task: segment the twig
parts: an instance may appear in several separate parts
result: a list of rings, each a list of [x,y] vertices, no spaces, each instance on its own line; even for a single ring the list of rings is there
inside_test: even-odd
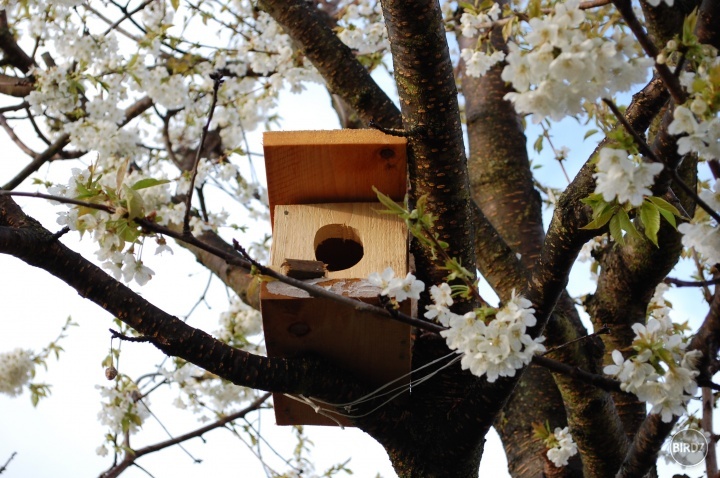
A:
[[[123,16],[111,24],[107,29],[101,36],[105,36],[127,19],[131,17],[136,13],[144,9],[144,8],[155,0],[146,0],[133,10],[129,11],[121,9],[123,12]]]
[[[684,104],[686,95],[678,79],[672,72],[666,64],[661,64],[657,62],[658,50],[646,33],[642,25],[636,17],[630,0],[612,0],[621,15],[647,55],[651,57],[655,62],[655,68],[673,99],[677,105]]]
[[[368,124],[369,127],[377,130],[389,135],[393,136],[409,138],[416,137],[420,136],[426,133],[427,129],[426,125],[419,125],[409,130],[393,128],[388,128],[384,127],[372,120]]]
[[[418,319],[402,313],[392,314],[382,307],[372,305],[352,298],[339,295],[329,291],[319,286],[308,284],[302,281],[288,277],[268,267],[262,265],[249,256],[242,246],[235,240],[233,240],[233,247],[242,255],[244,264],[236,264],[247,269],[254,269],[259,273],[306,291],[313,296],[327,298],[353,307],[355,310],[371,312],[383,316],[390,317],[407,324],[412,325],[418,328],[434,332],[439,332],[446,329],[445,327],[428,321]],[[217,251],[222,254],[218,257],[224,257],[227,261],[229,255],[219,250]],[[239,259],[235,257],[236,262]]]
[[[121,333],[111,328],[107,330],[111,331],[112,338],[117,338],[121,340],[130,342],[149,343],[153,343],[157,341],[156,339],[148,336],[131,337]]]
[[[192,170],[192,174],[190,184],[185,203],[186,207],[185,215],[183,225],[183,234],[190,234],[190,229],[189,225],[190,217],[191,203],[199,164],[203,146],[205,140],[209,129],[217,102],[219,88],[223,81],[221,74],[216,72],[210,75],[211,79],[214,81],[213,86],[213,95],[208,118],[202,132],[199,145],[196,154]]]
[[[12,141],[17,145],[19,149],[32,158],[36,158],[38,154],[26,145],[15,133],[12,127],[8,123],[4,115],[0,113],[0,124]]]
[[[59,238],[66,234],[70,231],[70,229],[67,225],[52,235],[51,237],[51,241],[55,241],[59,240]]]
[[[0,474],[2,474],[5,470],[6,472],[7,467],[17,454],[17,452],[13,452],[6,462],[1,468],[0,466]]]
[[[551,348],[547,350],[541,355],[545,356],[565,347],[580,341],[586,340],[592,337],[611,333],[611,329],[607,324],[603,324],[603,325],[598,331],[575,339]]]
[[[70,143],[70,134],[64,133],[57,138],[46,150],[38,154],[36,158],[22,170],[12,179],[0,189],[10,190],[15,188],[47,162],[53,159],[57,154],[61,154],[63,149]],[[125,110],[125,119],[117,126],[124,126],[133,119],[141,114],[152,105],[152,101],[149,97],[145,97],[135,102]]]
[[[619,381],[598,374],[594,374],[583,370],[575,366],[568,365],[564,363],[539,355],[535,355],[532,360],[532,364],[544,367],[553,372],[562,374],[591,384],[604,390],[612,392],[627,393],[621,390]]]
[[[611,99],[603,98],[602,100],[612,111],[618,120],[633,138],[638,148],[639,152],[654,162],[663,164],[675,183],[683,189],[692,199],[714,219],[720,224],[720,215],[715,211],[689,186],[685,183],[674,168],[669,168],[665,162],[655,154],[639,133],[632,127]]]
[[[116,211],[114,207],[103,204],[95,203],[64,197],[57,196],[41,193],[23,192],[0,189],[0,196],[8,195],[6,196],[28,197],[45,199],[62,203],[70,204],[87,207],[93,209],[101,210],[112,214]]]
[[[716,285],[720,284],[720,278],[712,279],[708,280],[694,281],[689,281],[668,277],[663,280],[667,284],[671,284],[677,287],[706,287],[710,285]]]
[[[713,421],[714,399],[712,390],[708,388],[702,388],[702,412],[701,425],[704,432],[711,435],[713,431]],[[706,473],[707,477],[716,477],[718,476],[716,447],[713,445],[708,447],[707,453],[705,461]]]

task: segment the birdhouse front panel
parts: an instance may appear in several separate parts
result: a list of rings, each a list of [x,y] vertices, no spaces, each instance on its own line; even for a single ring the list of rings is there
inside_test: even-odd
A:
[[[366,278],[373,272],[380,272],[390,266],[400,275],[407,269],[407,229],[404,221],[396,216],[378,213],[385,208],[379,203],[336,203],[332,204],[288,205],[277,206],[275,212],[275,223],[271,253],[271,266],[280,267],[285,259],[319,260],[327,264],[328,278]]]
[[[405,139],[389,136],[373,130],[340,130],[266,133],[264,137],[265,157],[273,226],[271,266],[279,271],[291,264],[319,261],[325,266],[307,268],[323,275],[308,281],[344,296],[377,305],[380,290],[367,282],[368,275],[391,266],[397,275],[404,276],[408,272],[407,227],[399,217],[379,213],[384,208],[377,200],[373,187],[396,200],[401,200],[405,193],[406,177]],[[262,284],[261,307],[268,355],[282,357],[315,356],[329,361],[348,372],[348,378],[375,388],[410,372],[411,327],[386,317],[367,313],[329,299],[312,297],[306,292],[278,281]],[[277,424],[303,424],[336,425],[334,421],[318,414],[308,405],[281,394],[274,394],[274,404]],[[410,313],[411,304],[403,304],[403,312]],[[346,426],[350,423],[340,417],[335,417]]]

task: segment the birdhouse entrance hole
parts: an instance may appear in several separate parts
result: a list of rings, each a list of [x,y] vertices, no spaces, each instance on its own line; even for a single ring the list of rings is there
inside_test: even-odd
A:
[[[359,233],[355,228],[342,224],[329,224],[320,228],[315,235],[314,244],[315,255],[317,260],[324,262],[327,266],[327,270],[332,272],[348,269],[359,263],[364,254],[364,248]]]

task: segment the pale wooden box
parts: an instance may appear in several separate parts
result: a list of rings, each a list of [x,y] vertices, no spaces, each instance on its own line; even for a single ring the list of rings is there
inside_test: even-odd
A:
[[[339,131],[266,133],[264,139],[269,196],[273,221],[273,243],[271,253],[271,267],[279,269],[286,259],[321,260],[329,265],[327,279],[311,281],[349,297],[376,304],[379,290],[367,282],[368,275],[392,266],[397,276],[404,276],[408,269],[406,225],[398,217],[377,213],[383,208],[377,201],[372,185],[399,201],[405,193],[405,140],[370,130],[337,130]],[[268,355],[284,357],[319,356],[348,371],[348,378],[373,386],[379,386],[410,372],[410,327],[388,318],[361,312],[333,301],[311,297],[305,292],[279,282],[263,283],[261,306]],[[273,394],[277,424],[336,425],[333,421],[315,413],[313,409],[281,394]],[[402,312],[410,313],[410,307],[407,303]],[[338,417],[341,423],[348,425],[348,421]]]

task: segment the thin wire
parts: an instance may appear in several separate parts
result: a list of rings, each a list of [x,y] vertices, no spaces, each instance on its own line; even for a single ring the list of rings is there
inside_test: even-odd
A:
[[[356,400],[342,404],[335,404],[331,402],[327,402],[313,397],[306,397],[302,395],[295,396],[286,393],[285,396],[292,399],[309,406],[318,414],[333,420],[339,427],[344,428],[340,422],[329,414],[350,418],[361,418],[370,415],[396,398],[412,388],[432,378],[439,372],[461,360],[462,356],[452,352],[419,368],[414,371],[403,375],[387,383],[375,390]],[[412,374],[446,359],[452,356],[456,356],[452,360],[439,368],[420,378],[394,388],[381,394],[378,393],[392,384],[407,377]],[[391,397],[366,413],[359,415],[348,413],[343,413],[336,410],[337,409],[344,409],[349,412],[352,411],[353,406],[387,395],[391,395]],[[331,409],[320,406],[318,403],[336,408]]]
[[[360,415],[344,414],[335,410],[329,409],[323,409],[324,411],[338,415],[350,418],[361,418],[369,415],[373,413],[393,400],[405,392],[407,390],[402,390],[397,393],[384,402],[380,404],[376,407],[365,413]],[[448,367],[461,360],[463,356],[458,356],[442,367],[428,375],[412,383],[416,384],[416,385],[430,379],[440,371]],[[408,386],[407,391],[411,388]]]
[[[390,381],[373,391],[351,402],[343,403],[336,403],[328,402],[313,398],[315,401],[338,408],[346,408],[353,405],[359,404],[377,397],[390,394],[397,390],[411,387],[416,382],[421,383],[420,381],[424,379],[424,377],[410,382],[410,384],[403,384],[382,394],[377,393],[390,386],[394,383],[400,381],[409,376],[435,364],[458,353],[452,352],[446,355],[428,363],[417,369]],[[444,366],[431,374],[433,375],[444,368]]]

